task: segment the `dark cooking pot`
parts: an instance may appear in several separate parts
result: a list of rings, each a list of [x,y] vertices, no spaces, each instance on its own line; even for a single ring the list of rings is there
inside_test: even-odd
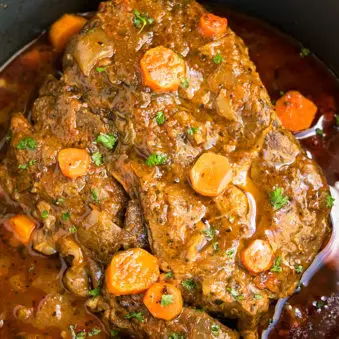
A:
[[[337,43],[337,33],[339,29],[339,2],[335,0],[286,0],[282,1],[262,0],[215,0],[214,2],[224,3],[238,10],[247,12],[272,23],[299,40],[316,54],[339,75],[339,47]],[[0,66],[16,51],[35,37],[60,15],[66,12],[86,11],[95,9],[99,1],[95,0],[4,0],[0,2],[0,40],[1,44],[0,57]]]

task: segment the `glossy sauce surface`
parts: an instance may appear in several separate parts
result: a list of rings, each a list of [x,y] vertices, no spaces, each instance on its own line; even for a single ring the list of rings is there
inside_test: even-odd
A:
[[[92,316],[87,313],[83,305],[84,300],[71,296],[62,286],[61,280],[63,265],[57,257],[51,258],[41,257],[22,247],[7,229],[3,221],[0,230],[0,300],[0,338],[10,338],[21,332],[42,335],[47,338],[73,337],[69,325],[78,325],[77,330],[103,329],[101,324]],[[330,185],[334,185],[339,179],[339,130],[335,123],[335,117],[339,91],[337,81],[329,71],[314,57],[300,55],[302,47],[261,22],[242,15],[226,12],[231,28],[244,39],[249,48],[251,57],[257,66],[260,75],[273,101],[280,97],[281,91],[298,90],[316,103],[319,108],[317,119],[322,118],[325,136],[315,135],[315,129],[309,131],[310,137],[301,139],[302,144],[312,155],[323,169]],[[297,338],[318,331],[318,338],[334,338],[338,333],[339,297],[337,283],[339,270],[334,249],[338,248],[334,233],[325,253],[319,259],[304,275],[303,284],[309,284],[289,299],[278,322],[270,332],[266,331],[264,335],[271,338],[282,337],[290,337]],[[29,108],[45,76],[50,73],[58,74],[59,57],[54,54],[44,35],[0,73],[0,133],[1,145],[4,149],[10,113],[23,111],[29,114]],[[18,312],[24,306],[36,313],[46,302],[46,296],[62,295],[65,303],[72,304],[71,311],[55,313],[57,320],[51,324],[38,328],[30,323],[19,319]],[[1,195],[0,210],[1,221],[18,211],[20,207],[9,201],[7,197]],[[97,337],[106,335],[102,331]],[[281,309],[282,302],[276,307]],[[277,311],[275,318],[279,315]]]

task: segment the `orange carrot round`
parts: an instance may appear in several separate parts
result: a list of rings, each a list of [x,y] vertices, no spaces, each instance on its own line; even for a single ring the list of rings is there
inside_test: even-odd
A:
[[[205,13],[207,14],[203,14],[200,18],[199,25],[200,31],[202,35],[208,38],[218,38],[222,37],[225,33],[227,29],[228,22],[226,18],[223,18],[210,13]]]
[[[268,270],[272,266],[273,262],[273,258],[274,256],[273,251],[270,245],[266,240],[256,239],[242,252],[241,257],[242,264],[246,267],[247,270],[255,274],[257,274]]]
[[[83,149],[71,148],[61,150],[58,154],[58,161],[60,169],[63,175],[70,178],[75,178],[86,175],[90,164],[90,157],[87,151]]]
[[[152,315],[157,318],[167,320],[171,320],[178,316],[181,312],[183,307],[183,301],[182,297],[181,292],[178,288],[172,285],[165,283],[156,283],[149,288],[146,292],[144,296],[143,301],[145,305]]]
[[[122,295],[136,294],[144,291],[150,287],[154,283],[158,280],[160,273],[157,258],[141,248],[135,248],[123,251],[122,251],[114,255],[106,271],[106,286],[109,292],[117,296]]]
[[[140,63],[145,85],[151,88],[153,91],[157,92],[176,91],[185,77],[185,62],[180,56],[170,49],[166,48],[162,46],[158,46],[147,51],[143,57]]]
[[[80,32],[80,31],[86,23],[87,21],[86,19],[80,16],[69,14],[64,14],[61,18],[54,22],[50,29],[49,35],[51,43],[55,49],[59,52],[63,50],[72,37],[74,35]]]
[[[232,170],[230,165],[226,157],[210,152],[201,155],[192,168],[189,173],[190,182],[194,190],[199,193],[205,196],[209,196],[213,197],[217,196],[223,192],[232,179]]]
[[[303,96],[300,92],[296,91],[289,91],[276,101],[276,110],[277,114],[281,121],[284,126],[291,131],[296,132],[309,128],[311,126],[317,112],[317,106],[311,101]]]
[[[32,233],[36,225],[34,221],[30,218],[28,216],[20,214],[10,218],[8,221],[9,226],[10,226],[18,240],[25,244],[28,244]]]

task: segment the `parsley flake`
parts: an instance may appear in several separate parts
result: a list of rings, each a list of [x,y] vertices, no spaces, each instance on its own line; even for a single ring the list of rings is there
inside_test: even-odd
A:
[[[30,167],[36,164],[36,160],[31,160],[27,162],[28,163],[20,164],[18,165],[18,169],[21,169],[26,170]]]
[[[157,112],[155,119],[156,123],[159,125],[160,125],[164,124],[166,119],[165,116],[164,112],[162,111],[158,111],[160,112]]]
[[[212,59],[215,64],[219,64],[222,63],[223,59],[223,58],[220,53],[217,53]]]
[[[91,158],[95,165],[99,167],[99,166],[103,165],[104,161],[103,160],[103,156],[100,152],[96,152],[92,154]]]
[[[287,204],[289,200],[288,196],[284,195],[284,191],[283,188],[278,187],[272,191],[269,196],[271,205],[272,205],[274,210],[278,210],[280,209]]]
[[[154,19],[149,17],[145,14],[141,14],[138,10],[135,10],[133,11],[134,15],[133,23],[136,28],[140,28],[139,32],[137,33],[141,33],[148,23],[150,26],[154,21]]]
[[[160,306],[167,306],[173,303],[173,295],[169,294],[163,294],[161,298],[160,304],[162,305]]]
[[[325,134],[323,130],[324,129],[318,128],[315,129],[316,135],[321,136],[323,137]]]
[[[106,69],[106,67],[96,67],[96,71],[99,73],[104,72]]]
[[[214,324],[212,324],[211,328],[211,332],[214,336],[218,336],[220,331],[220,325]]]
[[[170,335],[169,333],[168,339],[185,339],[184,335],[179,334],[174,332],[173,331]]]
[[[49,212],[47,210],[43,210],[41,214],[41,218],[43,219],[47,219],[49,215]]]
[[[220,249],[219,243],[217,242],[216,241],[213,245],[213,248],[215,252],[218,252]]]
[[[90,290],[88,294],[93,297],[99,296],[101,292],[101,288],[99,286],[95,288],[91,290]]]
[[[196,127],[191,127],[187,129],[187,133],[188,135],[192,135],[196,133],[198,130],[198,128]]]
[[[146,160],[146,164],[151,167],[165,164],[166,163],[168,158],[166,154],[160,154],[152,153]]]
[[[170,279],[173,278],[173,272],[167,272],[166,274],[165,272],[165,277],[166,279]]]
[[[255,294],[254,297],[256,300],[261,300],[263,298],[262,295],[258,294]]]
[[[102,330],[97,328],[93,328],[89,333],[88,331],[88,337],[90,337],[98,335],[100,333],[101,333]]]
[[[316,309],[319,310],[323,308],[325,304],[324,301],[320,300],[316,302],[315,305]]]
[[[230,293],[234,300],[238,301],[243,299],[243,295],[238,292],[239,291],[234,288],[227,287],[226,290]]]
[[[31,137],[27,137],[20,140],[16,147],[17,149],[22,150],[29,150],[31,151],[36,150],[37,146],[37,142],[32,138]]]
[[[75,226],[71,226],[73,227],[68,228],[69,233],[76,233],[77,232],[77,228]]]
[[[58,198],[55,202],[56,205],[62,205],[64,203],[65,199],[63,198]]]
[[[337,114],[336,116],[335,114],[336,124],[338,127],[339,125],[339,114]],[[7,141],[7,138],[6,139]]]
[[[9,130],[6,136],[5,141],[8,142],[12,139],[12,133],[13,135],[12,130]]]
[[[330,195],[332,194],[328,194],[327,198],[326,199],[326,207],[328,208],[332,208],[334,205],[335,199]]]
[[[190,278],[191,279],[187,279],[181,282],[182,286],[188,290],[191,291],[197,287],[195,282],[194,280]]]
[[[189,87],[189,83],[187,79],[186,78],[182,78],[184,79],[181,79],[181,87],[185,89],[187,89]]]
[[[91,199],[96,203],[100,202],[99,201],[99,195],[98,190],[99,189],[95,188],[91,190]]]
[[[135,318],[137,320],[141,322],[144,322],[144,320],[142,312],[131,312],[125,315],[126,320],[127,319],[131,319]]]
[[[227,250],[226,253],[227,258],[231,258],[230,259],[234,258],[236,250],[235,252],[235,249],[232,248],[232,249]]]
[[[113,337],[117,336],[118,334],[119,336],[120,330],[118,329],[112,329],[110,332],[110,336]]]
[[[297,274],[298,272],[298,274],[302,273],[303,269],[303,266],[299,264],[296,264],[294,267]]]
[[[70,218],[70,212],[66,212],[62,214],[61,217],[62,221],[68,221]]]
[[[96,142],[101,144],[107,148],[107,149],[112,150],[114,147],[117,141],[117,137],[116,136],[112,134],[108,134],[100,133],[101,134],[97,137]]]
[[[214,228],[210,228],[205,230],[204,230],[201,232],[205,235],[206,239],[210,241],[213,240],[214,236],[215,236],[216,232]]]
[[[278,256],[275,261],[273,265],[270,270],[272,272],[280,273],[282,270],[281,265],[281,261],[283,259],[279,256]]]
[[[310,53],[310,50],[304,47],[302,47],[300,52],[299,55],[303,58],[310,55],[311,51]]]

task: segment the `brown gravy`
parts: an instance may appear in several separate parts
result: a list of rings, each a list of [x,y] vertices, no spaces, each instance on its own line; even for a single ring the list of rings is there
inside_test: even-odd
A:
[[[77,325],[77,329],[90,331],[96,328],[103,330],[96,338],[105,337],[104,329],[95,317],[86,312],[83,299],[72,297],[62,286],[60,280],[63,264],[58,257],[47,258],[37,255],[21,246],[7,229],[3,220],[21,209],[5,196],[0,196],[1,201],[0,206],[0,253],[0,338],[11,338],[20,333],[40,335],[44,338],[72,338],[69,325]],[[337,79],[319,60],[312,56],[301,57],[301,45],[261,22],[246,16],[227,11],[226,14],[234,31],[244,39],[249,48],[250,54],[273,101],[280,97],[281,91],[298,90],[313,100],[319,108],[317,120],[321,117],[324,136],[315,135],[315,131],[310,131],[310,137],[301,139],[301,143],[322,168],[330,185],[335,185],[339,180],[339,128],[336,124],[335,116],[339,98],[339,87]],[[319,255],[312,267],[304,274],[301,287],[286,301],[281,299],[275,309],[274,320],[267,330],[263,330],[263,338],[336,338],[339,334],[339,296],[338,287],[339,265],[336,259],[339,253],[338,238],[338,231],[334,230],[332,237],[323,253]],[[26,50],[15,58],[0,74],[0,157],[5,151],[9,117],[13,112],[22,111],[29,114],[30,106],[45,76],[50,73],[58,75],[60,57],[53,52],[45,35],[43,35]],[[61,312],[60,320],[39,329],[18,319],[21,306],[38,309],[46,301],[45,297],[58,293],[65,295],[65,300],[72,305],[72,312]],[[274,312],[274,305],[272,305],[272,317]]]

